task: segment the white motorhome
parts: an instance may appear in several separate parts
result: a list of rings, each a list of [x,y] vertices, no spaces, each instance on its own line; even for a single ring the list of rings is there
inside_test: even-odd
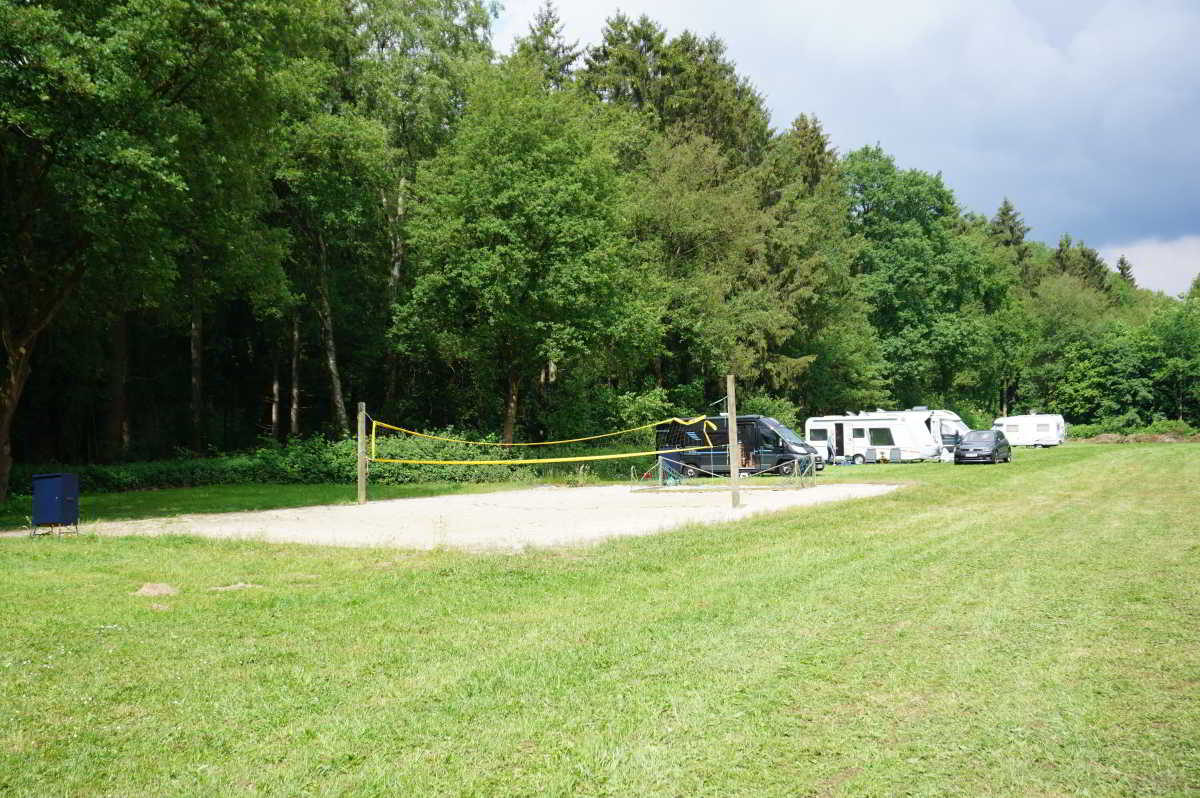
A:
[[[1060,414],[1029,414],[996,418],[993,424],[993,429],[1003,431],[1012,445],[1040,447],[1059,445],[1066,440],[1066,423]]]
[[[957,445],[958,438],[970,429],[957,414],[946,410],[931,410],[925,407],[915,407],[908,410],[867,412],[809,418],[805,424],[806,441],[817,447],[826,446],[832,458],[843,458],[858,463],[888,461],[892,462],[939,459],[944,451]]]

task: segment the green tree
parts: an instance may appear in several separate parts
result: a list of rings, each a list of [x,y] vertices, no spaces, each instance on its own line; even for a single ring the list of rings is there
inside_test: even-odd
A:
[[[855,264],[871,310],[871,320],[881,339],[890,392],[903,404],[954,400],[968,396],[994,403],[1000,389],[986,377],[996,369],[980,367],[982,362],[994,363],[998,355],[986,342],[994,339],[989,318],[1006,305],[1015,277],[1007,259],[999,255],[985,228],[962,221],[952,193],[939,177],[916,170],[898,170],[892,158],[875,146],[853,152],[843,161],[851,198],[852,229],[867,241]]]
[[[1190,297],[1158,311],[1144,327],[1150,372],[1154,382],[1155,406],[1165,416],[1200,424],[1200,297]]]
[[[740,164],[755,164],[760,160],[770,137],[769,115],[763,98],[727,57],[725,44],[716,36],[702,38],[688,31],[668,41],[665,29],[644,15],[634,22],[620,12],[607,20],[599,45],[589,48],[580,75],[582,85],[605,101],[650,114],[661,132],[678,125],[717,142],[726,155]]]
[[[1136,282],[1132,270],[1132,266],[1124,254],[1119,256],[1117,264],[1117,271],[1120,277],[1128,284],[1132,287],[1136,287]]]
[[[389,185],[390,152],[385,128],[376,121],[346,110],[339,114],[318,114],[289,130],[287,155],[278,169],[276,183],[281,213],[292,232],[291,273],[296,286],[312,303],[319,324],[323,363],[328,377],[331,415],[336,430],[345,436],[350,430],[337,345],[335,309],[342,305],[337,300],[339,290],[353,290],[349,303],[380,291],[386,271],[384,206],[377,198]]]
[[[290,149],[276,172],[281,219],[291,233],[291,273],[296,292],[309,300],[317,318],[333,428],[343,435],[350,430],[344,390],[365,391],[368,383],[384,381],[384,406],[392,407],[403,354],[387,346],[382,335],[408,269],[405,228],[410,206],[410,185],[418,164],[432,156],[447,140],[462,109],[466,64],[491,55],[489,36],[490,12],[482,0],[372,0],[366,3],[346,4],[327,17],[322,31],[323,57],[293,71],[296,100],[291,127],[282,137]]]
[[[1111,310],[1107,297],[1071,274],[1052,274],[1037,285],[1035,290],[1021,301],[1027,321],[1027,345],[1023,362],[1024,368],[1014,400],[1021,408],[1038,412],[1054,412],[1057,388],[1064,380],[1071,349],[1077,350],[1087,341],[1100,336],[1101,326],[1108,317]]]
[[[773,138],[759,170],[761,201],[767,212],[766,257],[775,297],[791,316],[789,337],[780,344],[769,387],[797,398],[810,412],[821,413],[841,408],[874,406],[887,401],[879,370],[880,350],[867,316],[868,308],[852,276],[852,268],[866,242],[850,229],[849,198],[836,153],[817,119],[801,114],[786,132]]]
[[[541,65],[547,85],[560,90],[570,82],[573,68],[584,51],[577,42],[568,43],[563,36],[564,26],[552,1],[546,0],[536,13],[526,36],[517,40],[515,50],[517,55]]]
[[[1069,234],[1064,233],[1052,257],[1052,263],[1055,270],[1061,273],[1074,275],[1087,285],[1099,291],[1110,291],[1110,272],[1107,265],[1097,251],[1082,242],[1074,242]]]
[[[9,1],[0,4],[0,253],[0,333],[5,359],[0,381],[0,500],[6,493],[11,461],[10,428],[25,385],[37,341],[85,280],[102,282],[121,272],[127,280],[136,271],[139,284],[164,286],[176,278],[176,261],[183,246],[172,224],[197,172],[185,168],[198,157],[184,150],[188,145],[206,149],[212,159],[239,152],[234,144],[269,136],[279,107],[274,79],[300,50],[307,30],[305,20],[319,16],[319,4],[258,0],[232,4],[159,3],[140,0],[94,4],[34,5]],[[235,173],[238,179],[255,179],[258,175],[250,170]]]
[[[1061,412],[1070,422],[1081,423],[1108,421],[1127,427],[1136,427],[1148,422],[1153,395],[1144,339],[1122,321],[1102,326],[1098,336],[1073,341],[1067,345],[1063,354],[1063,374],[1050,396],[1051,412]]]
[[[642,319],[630,311],[638,306],[622,212],[625,188],[619,174],[604,110],[569,92],[549,92],[538,67],[516,57],[503,66],[481,69],[470,86],[466,113],[453,140],[419,172],[416,185],[418,201],[410,228],[418,268],[410,299],[397,310],[397,333],[402,343],[426,338],[440,358],[471,370],[480,384],[503,397],[503,438],[511,442],[518,421],[518,400],[549,364],[564,372],[597,349],[636,346],[643,342]]]
[[[732,371],[747,379],[764,381],[795,366],[778,346],[792,335],[794,317],[778,295],[766,261],[764,232],[769,219],[759,207],[757,176],[734,166],[716,143],[707,137],[676,132],[650,142],[634,191],[633,224],[653,294],[662,299],[662,315],[666,333],[661,357],[655,362],[656,381],[660,386],[689,384],[698,379],[715,385],[720,375]]]
[[[1038,278],[1033,269],[1033,248],[1026,238],[1030,230],[1012,202],[1006,197],[988,224],[989,233],[996,243],[1010,252],[1021,276],[1022,282],[1027,286],[1032,285]]]

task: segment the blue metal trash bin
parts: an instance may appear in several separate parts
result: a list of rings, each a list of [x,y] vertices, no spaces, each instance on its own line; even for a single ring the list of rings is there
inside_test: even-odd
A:
[[[78,525],[79,513],[79,488],[78,475],[73,473],[35,474],[32,479],[33,495],[33,506],[32,521],[33,527],[48,526]]]

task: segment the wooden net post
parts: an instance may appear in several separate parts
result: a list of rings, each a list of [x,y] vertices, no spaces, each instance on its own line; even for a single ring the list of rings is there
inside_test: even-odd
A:
[[[736,508],[740,506],[739,482],[741,461],[738,442],[737,427],[738,429],[735,392],[735,377],[731,373],[727,378],[727,418],[728,440],[728,457],[730,474],[732,507]]]
[[[364,505],[367,501],[367,469],[368,465],[366,447],[366,422],[367,418],[365,402],[358,402],[357,432],[357,502]]]

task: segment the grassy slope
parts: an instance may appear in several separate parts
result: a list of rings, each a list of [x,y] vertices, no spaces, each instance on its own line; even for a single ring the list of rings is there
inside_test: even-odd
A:
[[[1013,465],[967,467],[928,465],[846,469],[835,479],[911,481],[915,485],[890,496],[589,548],[518,556],[329,549],[176,539],[0,540],[0,718],[0,794],[29,795],[883,795],[1185,795],[1200,792],[1200,497],[1200,445],[1170,446],[1077,446],[1019,453]],[[155,600],[128,595],[144,581],[171,582],[181,594]],[[229,593],[206,589],[241,580],[263,586]]]

